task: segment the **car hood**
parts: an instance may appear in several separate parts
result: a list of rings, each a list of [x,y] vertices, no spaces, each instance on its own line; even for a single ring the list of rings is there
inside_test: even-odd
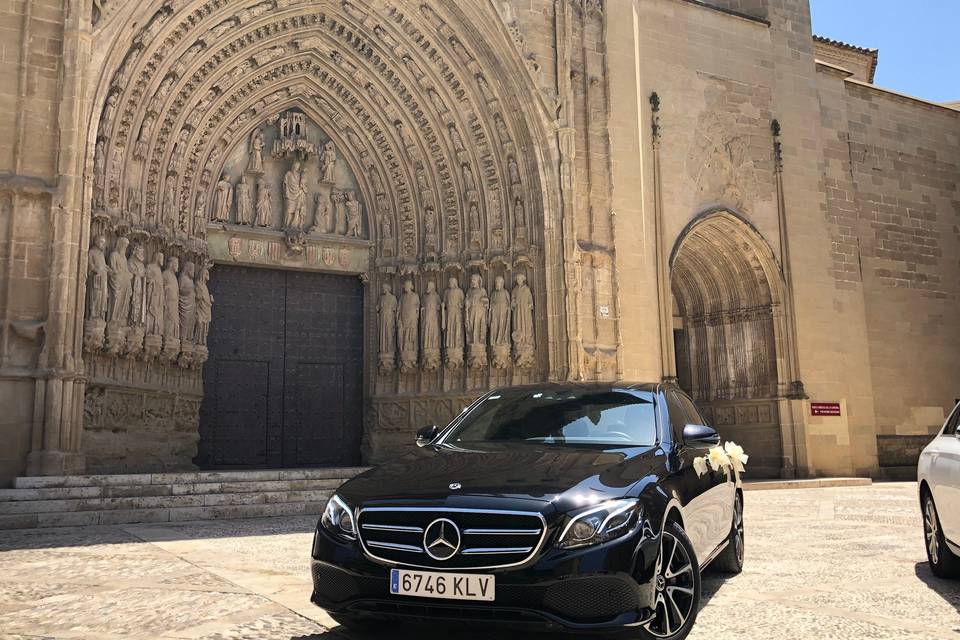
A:
[[[551,445],[507,444],[485,444],[478,446],[471,445],[470,450],[426,447],[367,471],[341,486],[339,494],[353,505],[385,501],[402,501],[464,505],[472,500],[509,499],[553,503],[560,512],[605,499],[627,496],[638,481],[655,473],[664,465],[665,456],[659,447],[638,447],[619,449],[602,449]],[[460,489],[450,489],[452,483],[460,483]]]

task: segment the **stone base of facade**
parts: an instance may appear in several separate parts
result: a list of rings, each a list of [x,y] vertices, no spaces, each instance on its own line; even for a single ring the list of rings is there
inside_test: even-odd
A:
[[[193,470],[199,440],[198,427],[198,410],[200,398],[179,394],[104,387],[87,387],[83,440],[83,449],[86,459],[85,473],[137,473]]]
[[[68,475],[83,473],[85,466],[85,458],[83,454],[73,452],[54,450],[39,450],[30,453],[27,458],[26,474],[35,476]]]

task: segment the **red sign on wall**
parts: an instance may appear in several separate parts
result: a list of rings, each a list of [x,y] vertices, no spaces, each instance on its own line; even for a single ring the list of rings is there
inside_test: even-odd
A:
[[[837,417],[841,416],[841,408],[839,402],[811,402],[810,407],[812,416],[833,416]]]

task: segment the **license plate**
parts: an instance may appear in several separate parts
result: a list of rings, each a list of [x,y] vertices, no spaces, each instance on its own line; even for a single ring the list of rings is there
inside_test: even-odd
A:
[[[447,599],[485,601],[495,601],[495,575],[426,572],[391,569],[390,593],[400,595]]]

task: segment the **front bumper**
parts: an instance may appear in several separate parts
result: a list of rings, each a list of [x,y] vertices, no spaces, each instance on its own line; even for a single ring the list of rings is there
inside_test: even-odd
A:
[[[389,592],[390,566],[372,560],[364,555],[358,543],[345,543],[335,539],[320,527],[315,537],[312,566],[313,586],[312,602],[342,619],[403,619],[408,621],[485,623],[537,627],[550,630],[601,631],[642,624],[649,616],[655,590],[651,582],[659,541],[645,525],[633,535],[595,547],[567,551],[549,548],[523,566],[476,572],[496,575],[496,600],[492,602],[455,601],[395,595]]]

